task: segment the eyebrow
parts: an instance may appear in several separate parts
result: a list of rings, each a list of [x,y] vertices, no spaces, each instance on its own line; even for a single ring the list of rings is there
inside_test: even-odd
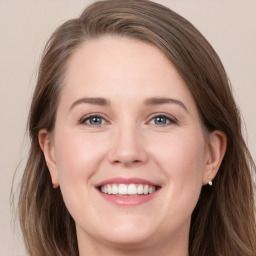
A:
[[[85,103],[94,105],[105,106],[110,105],[110,102],[107,100],[106,99],[97,97],[98,98],[81,98],[72,103],[72,104],[69,110],[71,111],[74,107],[80,104]]]
[[[187,108],[183,102],[179,100],[171,98],[166,98],[152,97],[154,98],[149,98],[144,101],[144,104],[148,106],[157,105],[168,104],[172,103],[170,104],[176,104],[180,106],[188,113],[188,109]]]
[[[157,97],[153,97],[145,100],[144,103],[147,106],[159,105],[166,104],[176,104],[180,106],[188,113],[188,110],[184,103],[179,100],[171,98],[163,98]],[[71,111],[74,107],[80,104],[89,104],[103,106],[108,106],[110,105],[110,101],[104,98],[98,97],[94,98],[81,98],[72,103],[72,104],[69,110]]]

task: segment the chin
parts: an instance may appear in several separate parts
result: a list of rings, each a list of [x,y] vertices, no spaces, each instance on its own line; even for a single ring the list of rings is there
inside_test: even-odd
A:
[[[120,231],[120,230],[108,233],[106,237],[105,233],[102,238],[107,243],[115,245],[117,247],[122,247],[122,248],[126,247],[128,248],[132,246],[133,250],[135,248],[144,247],[149,241],[152,236],[152,234],[151,233],[146,231],[147,230],[140,230],[140,227],[136,227],[138,228],[128,231],[125,229]]]
[[[137,218],[133,217],[132,219],[128,217],[122,221],[122,223],[120,219],[116,220],[113,219],[105,225],[101,225],[94,229],[92,233],[90,233],[96,240],[103,242],[102,243],[111,245],[115,247],[125,248],[125,247],[129,248],[131,246],[134,248],[138,248],[142,246],[145,246],[156,231],[154,226],[152,226],[153,223],[149,221],[144,221],[137,217]]]

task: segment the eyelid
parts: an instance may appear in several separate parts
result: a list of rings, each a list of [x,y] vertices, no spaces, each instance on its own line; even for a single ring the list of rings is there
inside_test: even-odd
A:
[[[155,113],[149,116],[147,123],[148,123],[153,119],[157,117],[164,117],[168,119],[171,123],[172,124],[176,124],[178,123],[178,119],[171,115],[166,113],[161,112],[159,113]],[[171,125],[169,124],[164,124],[167,125]],[[160,125],[155,125],[158,126]],[[164,126],[163,124],[162,126]]]
[[[87,119],[95,117],[99,117],[103,119],[105,119],[103,120],[107,123],[111,123],[106,119],[108,119],[104,114],[100,113],[96,113],[98,112],[94,113],[90,113],[85,115],[81,118],[78,120],[78,124],[85,124],[85,122]],[[88,126],[96,126],[94,125],[86,124]],[[101,125],[97,125],[97,126],[101,126],[102,124]]]
[[[163,117],[169,120],[171,122],[168,124],[161,125],[161,126],[176,124],[178,123],[178,119],[176,118],[172,115],[166,113],[160,112],[158,113],[154,113],[150,115],[147,119],[148,121],[145,123],[148,124],[154,118],[159,117]],[[111,124],[110,123],[109,118],[105,115],[101,113],[93,112],[95,113],[90,113],[85,115],[81,118],[78,120],[78,124],[82,124],[83,125],[87,119],[94,117],[98,117],[102,118],[106,122],[105,124]],[[105,125],[104,124],[96,125],[94,125],[86,124],[86,126],[91,126],[95,127],[95,126],[99,127],[103,125]],[[160,125],[156,125],[156,126],[160,126]]]

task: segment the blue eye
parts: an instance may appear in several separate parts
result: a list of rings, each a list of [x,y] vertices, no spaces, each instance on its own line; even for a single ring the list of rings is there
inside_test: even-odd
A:
[[[90,123],[88,124],[94,125],[98,125],[102,124],[103,120],[101,117],[92,117],[86,120]]]
[[[106,123],[106,121],[104,120],[105,119],[99,116],[90,116],[86,118],[85,118],[80,122],[83,123],[84,123],[88,125],[95,126],[99,126]]]
[[[158,115],[151,119],[149,123],[151,124],[160,126],[172,124],[177,122],[173,119],[169,117],[162,115]]]
[[[160,117],[156,117],[153,119],[155,124],[160,125],[167,124],[168,121],[166,117],[158,116]]]

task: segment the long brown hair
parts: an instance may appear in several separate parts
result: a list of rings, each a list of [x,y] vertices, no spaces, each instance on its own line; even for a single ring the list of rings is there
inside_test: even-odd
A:
[[[47,44],[42,58],[29,116],[28,125],[31,141],[31,147],[27,163],[22,180],[18,207],[20,223],[28,253],[33,256],[58,255],[64,256],[79,255],[74,221],[65,207],[60,190],[52,188],[51,178],[38,142],[38,134],[40,129],[46,128],[50,133],[54,128],[56,113],[67,62],[74,51],[85,41],[111,34],[127,37],[146,42],[159,48],[174,65],[188,87],[195,100],[201,119],[203,128],[210,132],[216,130],[224,132],[227,138],[227,150],[219,171],[214,181],[214,187],[203,186],[199,200],[192,214],[189,245],[190,256],[256,256],[255,203],[253,197],[253,186],[252,175],[255,171],[255,166],[242,136],[240,115],[233,98],[227,76],[219,58],[209,43],[193,25],[174,12],[159,4],[148,1],[138,0],[108,0],[97,2],[86,8],[79,18],[70,20],[65,23],[56,30]]]

